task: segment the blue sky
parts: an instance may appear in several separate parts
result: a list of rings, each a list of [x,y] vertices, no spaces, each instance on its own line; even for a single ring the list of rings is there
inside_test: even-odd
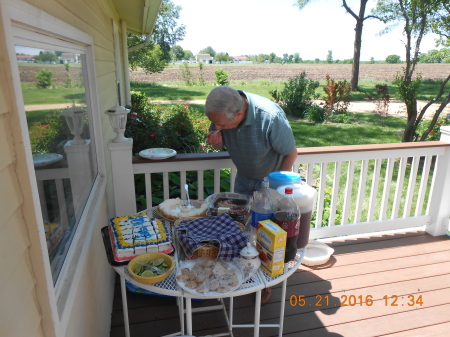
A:
[[[171,0],[182,8],[179,23],[186,25],[186,38],[178,43],[183,49],[190,50],[195,54],[209,45],[217,52],[227,52],[231,56],[254,54],[269,54],[274,51],[279,57],[285,53],[292,54],[298,51],[303,59],[325,59],[330,49],[334,60],[351,59],[353,55],[354,28],[356,22],[342,6],[340,0],[316,0],[301,11],[293,5],[295,0]],[[400,55],[403,61],[405,52],[401,27],[383,36],[376,36],[385,27],[381,22],[371,19],[365,21],[363,32],[361,60],[366,61],[373,57],[377,60],[384,60],[388,55],[395,54]],[[421,51],[425,52],[431,49],[435,49],[433,36],[427,36],[422,43]],[[359,0],[346,0],[356,14],[359,10]],[[377,1],[369,0],[366,16]]]

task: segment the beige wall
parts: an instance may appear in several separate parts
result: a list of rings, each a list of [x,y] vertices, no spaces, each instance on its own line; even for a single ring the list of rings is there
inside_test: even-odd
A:
[[[44,264],[34,254],[36,247],[45,245],[45,238],[37,230],[37,223],[31,195],[33,190],[33,181],[29,179],[29,169],[25,158],[30,156],[30,149],[23,146],[22,135],[27,134],[26,126],[21,123],[15,101],[15,94],[11,78],[11,71],[4,38],[3,22],[0,26],[0,220],[0,317],[1,336],[44,336],[59,335],[51,330],[52,315],[55,311],[53,290],[46,285],[49,275]],[[113,29],[112,19],[120,26],[117,14],[108,0],[91,0],[87,1],[73,0],[29,0],[28,3],[67,23],[93,37],[102,134],[106,164],[106,175],[110,186],[109,152],[105,148],[108,141],[114,134],[104,111],[115,105],[116,97]],[[99,214],[94,230],[87,263],[85,265],[65,336],[82,337],[93,336],[109,336],[110,322],[114,285],[114,272],[107,262],[99,229],[108,223],[111,202],[105,198],[101,203]]]

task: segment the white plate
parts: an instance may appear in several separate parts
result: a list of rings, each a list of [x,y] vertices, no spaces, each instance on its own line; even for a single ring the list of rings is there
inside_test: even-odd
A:
[[[34,166],[38,167],[45,166],[55,163],[63,159],[63,157],[61,154],[51,153],[46,153],[48,154],[43,154],[33,155],[33,158]]]
[[[166,159],[176,155],[177,153],[175,150],[167,148],[149,148],[151,149],[146,149],[139,152],[139,156],[146,159],[159,160]]]
[[[215,291],[210,291],[206,293],[200,293],[195,290],[197,289],[191,289],[186,287],[185,284],[177,279],[176,280],[179,286],[186,291],[190,293],[198,295],[204,297],[216,297],[233,291],[240,287],[244,280],[244,275],[240,268],[233,262],[220,261],[227,264],[228,269],[234,270],[238,278],[238,284],[235,286],[230,288],[230,290],[224,293],[219,293]],[[197,260],[189,260],[183,262],[180,267],[176,274],[178,277],[181,273],[181,269],[186,268],[191,269],[196,264]]]

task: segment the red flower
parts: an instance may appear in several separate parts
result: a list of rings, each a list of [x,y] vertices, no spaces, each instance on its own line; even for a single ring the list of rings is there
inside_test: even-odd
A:
[[[436,131],[432,130],[431,129],[430,133],[434,133]]]
[[[442,124],[440,123],[436,123],[436,126],[440,126]]]
[[[34,134],[34,132],[29,132],[29,134]]]
[[[135,118],[137,115],[138,114],[134,112],[130,114],[131,119],[132,118]]]
[[[156,134],[155,133],[151,133],[150,137],[151,136],[153,138],[157,137],[156,136]]]
[[[206,147],[203,145],[200,147],[203,149]]]
[[[189,105],[189,103],[187,101],[185,105],[184,106],[184,107],[188,107]]]

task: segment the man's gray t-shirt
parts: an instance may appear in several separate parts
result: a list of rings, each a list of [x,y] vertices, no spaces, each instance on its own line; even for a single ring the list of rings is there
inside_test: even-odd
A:
[[[290,153],[295,147],[295,142],[291,128],[284,112],[279,105],[266,98],[250,93],[244,93],[248,101],[248,106],[246,118],[238,127],[231,129],[222,129],[221,131],[223,142],[239,172],[248,178],[257,180],[261,180],[270,173],[280,170],[283,157]],[[213,124],[210,129],[214,129]]]

